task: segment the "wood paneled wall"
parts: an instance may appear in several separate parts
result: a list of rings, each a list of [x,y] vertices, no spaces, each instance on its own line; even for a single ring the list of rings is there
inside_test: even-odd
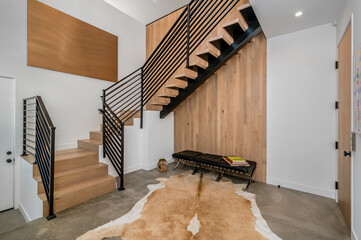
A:
[[[175,110],[175,151],[193,150],[222,155],[237,155],[257,162],[257,169],[255,173],[255,179],[262,182],[266,182],[266,59],[266,39],[263,33],[246,46],[219,70],[179,106]],[[178,11],[147,26],[147,59],[183,10]],[[228,21],[239,13],[235,11],[231,11],[224,21]],[[220,34],[223,30],[217,27],[209,36]],[[147,110],[161,110],[153,106],[147,106]],[[206,44],[201,44],[200,49],[205,48]],[[247,1],[240,1],[240,6]]]
[[[175,110],[175,151],[192,150],[221,155],[234,155],[243,157],[257,162],[257,169],[255,173],[255,180],[266,182],[266,68],[266,39],[263,33],[254,38],[256,39],[247,45],[213,76],[209,79],[179,106]]]
[[[28,40],[27,44],[28,50],[28,66],[43,68],[63,72],[94,78],[116,82],[118,79],[118,37],[77,19],[53,8],[36,0],[28,0]]]
[[[154,22],[146,26],[146,58],[148,59],[152,53],[161,41],[172,26],[184,10],[184,7],[180,9]]]

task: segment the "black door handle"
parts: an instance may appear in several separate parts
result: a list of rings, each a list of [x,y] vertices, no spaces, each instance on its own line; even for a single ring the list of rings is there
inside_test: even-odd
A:
[[[12,159],[7,159],[6,161],[7,163],[11,163],[12,161]]]
[[[351,151],[349,152],[344,151],[344,156],[347,157],[345,156],[350,156],[351,158]]]
[[[13,153],[10,151],[9,151],[5,154],[10,155]]]

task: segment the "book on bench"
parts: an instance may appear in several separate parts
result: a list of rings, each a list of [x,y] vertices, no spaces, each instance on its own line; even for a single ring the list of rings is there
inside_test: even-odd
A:
[[[248,162],[242,158],[240,157],[229,157],[225,156],[224,158],[223,156],[223,160],[229,164],[229,165],[234,166],[250,166]]]

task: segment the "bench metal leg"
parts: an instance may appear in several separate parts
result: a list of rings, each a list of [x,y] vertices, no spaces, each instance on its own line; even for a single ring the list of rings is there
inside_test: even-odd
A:
[[[192,175],[195,175],[198,171],[200,168],[200,166],[197,166],[192,173]]]
[[[220,172],[216,180],[217,182],[221,182],[220,181],[224,174],[224,171]]]
[[[247,191],[248,190],[250,185],[252,181],[253,180],[249,179],[247,185],[245,189]]]
[[[247,186],[245,190],[247,191],[248,190],[250,185],[252,185],[250,184],[255,182],[253,179],[253,175],[255,171],[255,167],[252,172],[249,180],[248,181]]]
[[[174,166],[172,170],[175,170],[180,164],[179,160],[175,166]]]

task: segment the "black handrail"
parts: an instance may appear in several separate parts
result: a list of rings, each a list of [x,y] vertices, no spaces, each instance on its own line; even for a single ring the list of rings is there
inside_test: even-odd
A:
[[[123,166],[124,150],[124,126],[126,122],[140,112],[141,129],[143,126],[143,116],[144,107],[182,64],[189,68],[189,60],[191,55],[201,43],[226,15],[235,7],[239,0],[192,0],[187,5],[173,25],[147,60],[144,65],[113,85],[104,90],[102,95],[103,107],[100,111],[103,115],[103,157],[108,156],[120,177],[120,185],[119,189],[123,190],[124,172]]]
[[[35,157],[35,163],[38,167],[45,192],[49,205],[49,214],[45,219],[50,220],[56,217],[54,213],[54,175],[55,145],[55,128],[42,99],[39,95],[34,97],[23,99],[23,157],[29,154]]]

